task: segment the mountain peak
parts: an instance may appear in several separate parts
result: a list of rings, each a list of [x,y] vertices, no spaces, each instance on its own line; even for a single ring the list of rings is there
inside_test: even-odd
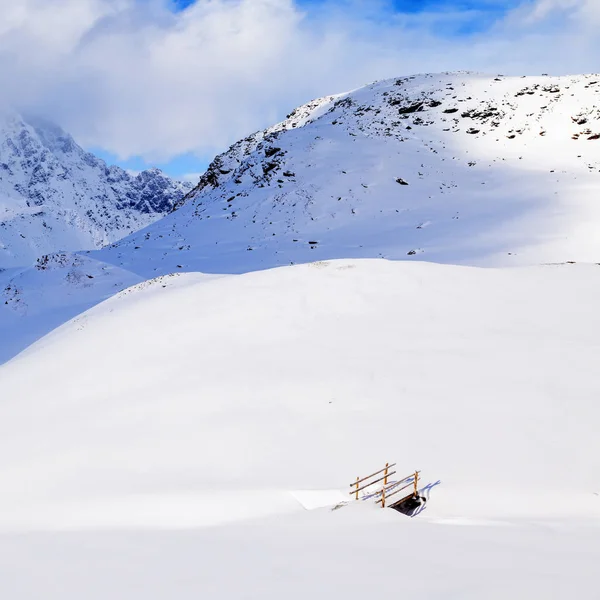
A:
[[[30,115],[26,117],[26,123],[30,125],[35,131],[40,141],[50,152],[57,153],[69,154],[76,152],[82,155],[85,151],[76,144],[73,138],[60,127],[54,123],[41,117]]]
[[[103,258],[148,276],[180,269],[210,272],[238,272],[321,259],[371,257],[491,265],[509,265],[578,260],[600,262],[600,238],[584,233],[598,219],[595,201],[600,165],[600,77],[596,75],[517,77],[463,73],[443,73],[408,76],[377,82],[347,93],[325,96],[295,109],[280,123],[242,139],[214,159],[196,187],[177,204],[174,212],[139,235],[134,235],[101,252]]]
[[[64,250],[72,251],[94,249],[113,242],[151,223],[170,211],[175,203],[192,187],[188,184],[174,181],[157,169],[151,169],[134,176],[117,166],[108,167],[104,161],[85,151],[61,127],[38,116],[22,116],[14,112],[6,112],[0,121],[0,268],[32,264],[38,256]]]

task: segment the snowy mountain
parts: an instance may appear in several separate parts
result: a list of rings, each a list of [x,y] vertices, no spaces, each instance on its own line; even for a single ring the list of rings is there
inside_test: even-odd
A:
[[[59,251],[72,251],[94,249],[115,241],[151,223],[170,211],[189,189],[188,184],[173,181],[157,169],[148,170],[134,176],[115,166],[108,167],[104,161],[85,151],[75,143],[72,137],[55,125],[35,118],[26,119],[16,113],[5,113],[0,119],[0,268],[32,265],[39,256]]]
[[[209,272],[240,272],[286,264],[339,257],[380,257],[482,265],[516,265],[570,261],[600,262],[600,205],[596,199],[600,188],[600,76],[544,77],[488,77],[469,74],[446,74],[409,77],[380,82],[355,91],[314,101],[292,112],[284,122],[242,140],[214,160],[194,191],[178,204],[176,212],[98,254],[103,259],[148,277],[178,270],[199,270]]]
[[[512,266],[570,262],[600,263],[600,76],[538,77],[495,77],[462,73],[407,77],[379,82],[349,93],[321,98],[293,111],[284,122],[243,139],[214,160],[193,191],[184,197],[181,189],[172,213],[113,244],[85,255],[85,280],[72,276],[82,270],[61,253],[50,260],[52,268],[44,272],[37,263],[28,273],[7,270],[0,275],[0,327],[17,330],[34,314],[37,323],[27,340],[49,330],[41,326],[45,315],[52,327],[69,313],[52,312],[39,299],[40,288],[59,296],[48,305],[58,308],[63,295],[72,311],[81,281],[86,283],[86,304],[77,305],[78,311],[142,280],[177,272],[240,273],[283,265],[339,258],[384,258],[486,266]],[[12,355],[26,344],[16,334],[0,344],[0,361]]]
[[[600,553],[600,468],[598,342],[600,331],[600,267],[595,265],[551,265],[514,269],[487,269],[381,260],[343,260],[300,265],[215,279],[199,274],[178,274],[139,284],[74,319],[0,368],[0,583],[5,596],[11,600],[261,598],[266,600],[332,597],[360,600],[369,589],[379,596],[399,587],[411,598],[562,599],[574,589],[584,598],[597,597],[597,560]],[[383,466],[396,461],[398,477],[420,468],[422,487],[431,489],[425,511],[413,519],[367,502],[349,502],[350,482]]]
[[[169,215],[98,251],[46,253],[26,268],[0,270],[0,362],[56,327],[0,368],[0,588],[10,600],[254,598],[297,600],[325,597],[359,600],[368,595],[492,600],[596,596],[600,513],[600,468],[598,344],[600,328],[600,152],[600,76],[517,78],[446,74],[391,80],[309,103],[272,128],[246,138],[215,159],[192,193],[173,202]],[[352,483],[388,462],[396,462],[394,478],[421,470],[419,493],[429,500],[414,519],[366,501],[351,500]]]

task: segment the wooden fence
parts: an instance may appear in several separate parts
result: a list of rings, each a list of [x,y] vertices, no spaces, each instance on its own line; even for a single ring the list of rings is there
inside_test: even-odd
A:
[[[419,470],[401,479],[397,479],[391,480],[392,476],[396,474],[396,470],[392,470],[396,465],[396,463],[386,463],[384,468],[363,478],[357,477],[355,482],[350,484],[351,490],[349,494],[354,496],[356,500],[373,500],[383,508],[387,505],[393,506],[398,505],[409,499],[418,497]],[[401,497],[396,496],[401,492],[407,490],[412,487],[412,491],[406,493]],[[365,492],[361,498],[359,498],[359,492]],[[390,505],[389,502],[391,497],[395,497]],[[381,486],[373,487],[381,482]]]

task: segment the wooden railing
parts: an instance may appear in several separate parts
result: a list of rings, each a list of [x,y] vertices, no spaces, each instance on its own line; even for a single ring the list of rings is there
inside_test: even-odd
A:
[[[359,500],[359,492],[366,490],[378,483],[383,482],[380,488],[363,496],[361,500],[367,500],[375,498],[375,502],[385,508],[386,504],[390,498],[412,487],[411,492],[400,498],[394,500],[394,504],[401,502],[411,497],[418,497],[419,470],[399,480],[388,481],[397,471],[391,469],[397,465],[386,463],[384,468],[363,478],[357,477],[355,482],[350,484],[352,490],[348,493],[355,496],[355,500]]]

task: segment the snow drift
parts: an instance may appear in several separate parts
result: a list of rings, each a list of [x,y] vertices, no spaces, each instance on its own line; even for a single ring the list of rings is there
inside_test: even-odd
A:
[[[186,525],[247,516],[297,507],[291,491],[344,489],[357,474],[367,474],[388,460],[398,461],[400,470],[422,469],[424,482],[442,480],[428,514],[451,518],[574,517],[599,516],[600,441],[597,433],[599,380],[595,366],[599,332],[600,267],[570,265],[501,270],[373,261],[333,261],[214,279],[192,274],[162,278],[129,289],[52,333],[1,369],[3,399],[0,409],[1,527],[72,527],[131,523]]]
[[[303,599],[310,595],[341,595],[352,600],[396,591],[428,598],[563,598],[574,589],[590,598],[595,594],[600,515],[598,373],[600,266],[561,265],[499,270],[377,260],[342,260],[218,278],[195,274],[173,275],[138,284],[67,323],[0,369],[0,587],[10,600],[69,600],[77,598],[128,600],[139,596],[150,600],[247,597]],[[426,510],[415,519],[359,502],[331,512],[331,506],[347,496],[350,481],[391,459],[407,470],[421,468],[424,483],[436,483]]]

